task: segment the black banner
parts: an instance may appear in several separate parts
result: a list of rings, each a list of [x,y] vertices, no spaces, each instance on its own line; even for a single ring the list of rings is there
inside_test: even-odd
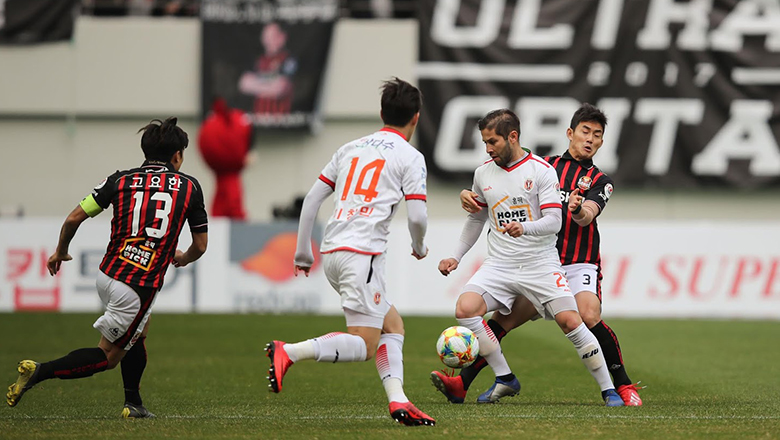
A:
[[[322,81],[334,25],[338,12],[338,0],[289,0],[282,2],[270,0],[203,0],[201,10],[203,51],[202,114],[206,116],[215,97],[223,97],[231,107],[242,109],[250,115],[255,126],[264,129],[315,129],[320,120],[318,107]]]
[[[599,106],[609,118],[604,144],[593,161],[620,183],[634,186],[689,187],[708,185],[746,187],[763,187],[780,185],[780,4],[775,0],[438,0],[419,1],[420,35],[419,83],[426,101],[420,120],[420,146],[433,173],[467,180],[486,157],[475,121],[490,110],[505,107],[515,110],[521,118],[521,144],[542,155],[563,153],[567,147],[566,129],[581,101]]]
[[[0,0],[0,44],[26,44],[57,41],[70,39],[73,33],[75,17],[78,15],[79,0]]]

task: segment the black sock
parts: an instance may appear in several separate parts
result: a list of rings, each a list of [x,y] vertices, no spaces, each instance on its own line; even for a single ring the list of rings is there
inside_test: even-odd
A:
[[[483,369],[488,365],[486,360],[482,356],[478,356],[472,365],[461,370],[460,375],[462,379],[465,391],[467,390],[473,381],[481,371]],[[490,319],[488,325],[495,335],[499,343],[507,333],[507,331],[503,329],[497,321]]]
[[[614,384],[616,388],[622,385],[629,385],[632,383],[627,374],[623,363],[621,351],[617,336],[614,333],[611,328],[606,325],[603,321],[601,321],[589,329],[597,339],[601,346],[606,363],[609,370],[612,375]]]
[[[147,363],[147,354],[145,346],[145,337],[140,337],[126,354],[121,363],[121,372],[124,386],[125,398],[125,402],[137,405],[142,405],[140,393],[140,381]]]
[[[84,348],[72,351],[64,357],[41,364],[38,378],[38,382],[56,377],[62,379],[77,379],[91,376],[96,373],[107,370],[108,362],[107,357],[102,349],[96,347],[94,348]]]

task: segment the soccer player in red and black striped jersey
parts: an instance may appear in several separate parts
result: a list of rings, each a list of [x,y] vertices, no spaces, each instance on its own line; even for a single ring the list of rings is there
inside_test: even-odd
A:
[[[600,239],[596,218],[604,209],[612,194],[613,180],[594,165],[592,159],[603,143],[603,136],[607,123],[607,117],[595,106],[585,103],[574,114],[567,132],[569,143],[568,150],[561,156],[544,157],[555,168],[558,175],[563,207],[562,228],[558,234],[557,247],[570,287],[575,294],[578,309],[585,324],[596,337],[602,349],[617,391],[627,406],[640,406],[642,402],[634,385],[626,373],[617,336],[601,319],[601,277]],[[509,316],[495,312],[488,324],[500,341],[509,331],[536,317],[537,313],[532,304],[525,298],[518,298]],[[443,384],[445,394],[451,402],[461,403],[473,379],[487,364],[484,359],[479,359],[470,366],[462,370],[458,377],[448,377],[437,372],[436,379]],[[481,210],[474,200],[476,194],[465,189],[461,194],[462,207],[470,213]]]
[[[62,262],[72,260],[67,248],[82,222],[113,205],[111,236],[96,282],[99,295],[107,311],[92,325],[102,334],[98,347],[78,349],[61,358],[43,363],[25,360],[18,364],[19,378],[10,386],[6,397],[9,406],[15,406],[26,391],[41,381],[54,378],[73,379],[88,377],[121,364],[125,395],[125,403],[122,414],[126,418],[155,417],[143,405],[139,392],[140,382],[147,360],[145,344],[152,304],[163,283],[168,266],[183,267],[201,257],[208,246],[207,219],[201,187],[196,179],[179,171],[188,142],[187,134],[178,126],[176,117],[163,121],[155,120],[138,131],[143,131],[141,144],[146,160],[140,167],[114,173],[98,185],[69,215],[62,226],[56,251],[48,260],[47,267],[53,277],[60,269]],[[189,224],[193,242],[185,252],[177,250],[178,239],[185,221]]]

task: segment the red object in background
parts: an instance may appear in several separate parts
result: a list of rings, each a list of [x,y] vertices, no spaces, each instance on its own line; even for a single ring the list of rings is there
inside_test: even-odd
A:
[[[243,191],[240,174],[245,165],[250,146],[252,135],[252,126],[248,118],[241,110],[229,108],[224,99],[219,98],[214,101],[211,113],[203,122],[199,136],[199,149],[205,162],[214,172],[216,176],[216,189],[211,210],[212,216],[243,220],[247,219],[243,201]]]

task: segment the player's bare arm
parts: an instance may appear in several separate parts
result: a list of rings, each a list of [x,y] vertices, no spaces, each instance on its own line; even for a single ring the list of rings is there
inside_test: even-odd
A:
[[[89,217],[82,207],[79,205],[71,212],[65,220],[61,229],[57,247],[55,251],[48,260],[47,265],[50,275],[54,276],[60,269],[62,262],[72,260],[72,257],[68,254],[69,245],[76,233],[81,223]]]
[[[446,276],[458,268],[459,263],[457,259],[453,258],[448,258],[440,261],[438,269],[442,275]]]
[[[590,200],[584,200],[582,196],[579,193],[579,188],[575,188],[570,194],[568,209],[572,214],[572,218],[579,226],[584,227],[589,225],[598,214],[600,209],[597,203]]]
[[[477,203],[477,193],[474,192],[467,189],[463,189],[460,194],[460,199],[462,207],[464,210],[470,213],[474,213],[478,212],[482,209]]]
[[[178,250],[175,253],[172,263],[175,267],[184,267],[197,260],[206,252],[208,241],[208,233],[192,233],[192,243],[185,252]]]

